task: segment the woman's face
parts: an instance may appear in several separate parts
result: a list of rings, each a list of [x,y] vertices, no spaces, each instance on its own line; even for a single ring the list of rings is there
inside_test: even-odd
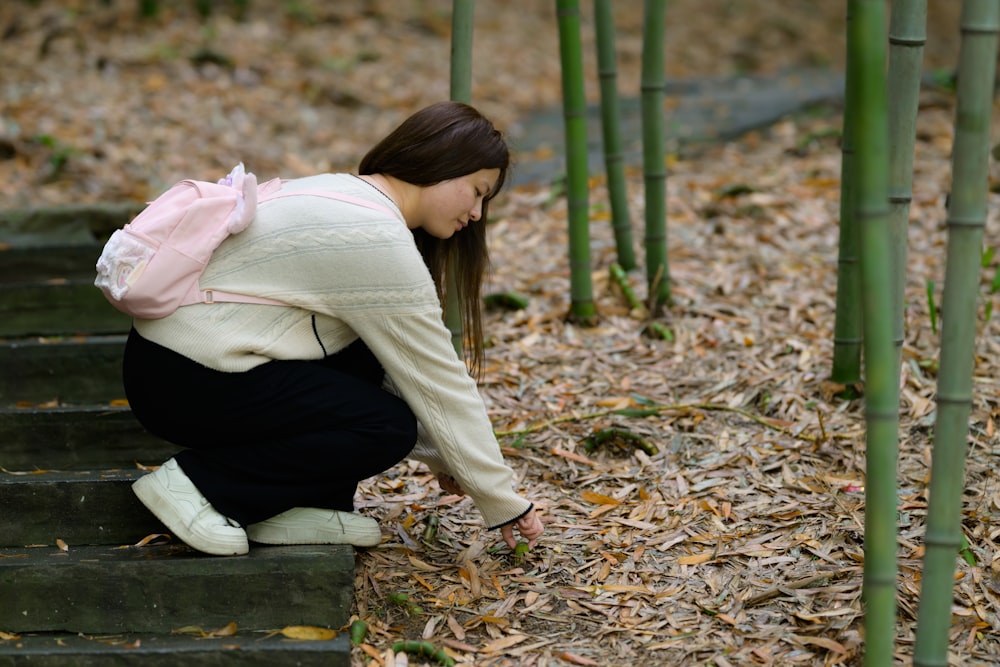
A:
[[[484,198],[492,192],[500,175],[500,170],[496,168],[479,170],[479,171],[422,188],[415,216],[407,224],[411,229],[421,228],[431,236],[442,239],[449,238],[472,223],[481,219]]]

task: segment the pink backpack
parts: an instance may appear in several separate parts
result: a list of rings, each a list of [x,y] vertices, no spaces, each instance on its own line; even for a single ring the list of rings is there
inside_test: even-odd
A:
[[[228,176],[217,183],[193,180],[181,180],[152,202],[134,219],[110,237],[98,261],[95,285],[101,289],[110,303],[123,313],[142,319],[158,319],[168,316],[180,307],[197,303],[231,302],[274,305],[288,305],[275,300],[215,290],[201,290],[198,280],[216,248],[230,235],[245,230],[255,217],[258,203],[283,196],[312,195],[345,201],[399,217],[392,209],[364,199],[332,192],[315,190],[281,193],[281,179],[273,179],[258,186],[255,175],[244,170],[241,162]]]

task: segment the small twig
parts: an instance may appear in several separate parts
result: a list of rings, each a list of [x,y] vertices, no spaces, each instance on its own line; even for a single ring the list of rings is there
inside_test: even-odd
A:
[[[827,441],[827,434],[825,428],[822,410],[817,407],[817,412],[818,422],[820,430],[820,435],[819,442],[822,443]]]

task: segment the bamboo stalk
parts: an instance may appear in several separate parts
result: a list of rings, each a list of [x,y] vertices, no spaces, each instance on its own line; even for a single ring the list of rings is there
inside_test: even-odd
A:
[[[589,193],[588,180],[586,115],[579,4],[578,0],[556,0],[557,10],[563,101],[567,182],[567,202],[571,283],[571,318],[583,322],[591,321],[597,316],[592,291],[588,204]]]
[[[602,134],[605,166],[618,263],[627,272],[637,267],[631,228],[631,217],[628,207],[620,124],[620,110],[617,86],[617,74],[615,52],[615,28],[610,0],[594,0],[594,6],[599,78],[600,82]]]
[[[852,116],[852,139],[856,150],[854,166],[856,176],[854,208],[859,234],[866,413],[865,553],[863,595],[865,603],[865,630],[866,642],[864,664],[868,667],[891,667],[894,659],[896,611],[896,524],[897,502],[896,483],[899,407],[898,369],[895,363],[893,343],[891,241],[888,217],[888,140],[885,62],[886,27],[883,0],[850,0],[849,40],[853,46],[850,73],[856,106]]]
[[[841,143],[841,170],[840,215],[837,284],[831,381],[847,385],[861,382],[862,323],[861,314],[860,267],[858,257],[859,234],[854,216],[855,200],[855,190],[853,120],[856,104],[854,73],[856,69],[853,62],[856,46],[851,28],[854,21],[852,4],[848,2],[847,15],[847,38],[844,113]]]
[[[472,71],[472,59],[474,0],[453,0],[452,27],[450,62],[450,98],[455,101],[471,103]],[[462,316],[462,307],[458,294],[459,290],[455,279],[454,262],[451,262],[447,274],[447,287],[445,291],[444,320],[452,338],[452,343],[459,357],[463,357],[464,345],[464,330]]]
[[[472,73],[472,51],[474,27],[474,0],[453,0],[451,48],[450,87],[450,100],[467,103],[471,103]]]
[[[645,195],[645,228],[646,270],[653,316],[657,315],[660,308],[671,301],[670,281],[667,259],[666,190],[666,169],[664,157],[664,43],[666,0],[645,0],[641,74],[641,110],[643,141],[643,160]]]
[[[919,98],[923,50],[926,39],[927,0],[896,0],[892,3],[889,36],[888,93],[889,127],[889,224],[892,236],[894,277],[893,288],[894,338],[897,367],[900,363],[905,333],[905,292],[908,245],[908,223],[912,190],[913,159],[915,138],[915,128]]]
[[[981,249],[987,206],[990,124],[1000,22],[999,0],[966,0],[962,8],[955,133],[952,160],[952,184],[947,223],[948,228],[938,391],[926,534],[926,547],[913,664],[918,667],[932,667],[948,665],[948,643],[956,558],[962,546],[961,513],[966,444],[973,393],[974,356]]]

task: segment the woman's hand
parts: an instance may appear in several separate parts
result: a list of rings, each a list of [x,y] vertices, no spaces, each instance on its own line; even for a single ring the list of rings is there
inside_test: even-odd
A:
[[[451,475],[444,473],[437,473],[437,480],[440,487],[445,491],[449,493],[461,496],[465,495],[464,491],[456,480]]]
[[[525,539],[530,547],[534,547],[544,530],[543,525],[534,508],[532,508],[529,512],[517,520],[501,527],[502,537],[511,549],[515,549],[517,545],[517,541],[514,536],[513,529],[516,526],[521,537]]]

